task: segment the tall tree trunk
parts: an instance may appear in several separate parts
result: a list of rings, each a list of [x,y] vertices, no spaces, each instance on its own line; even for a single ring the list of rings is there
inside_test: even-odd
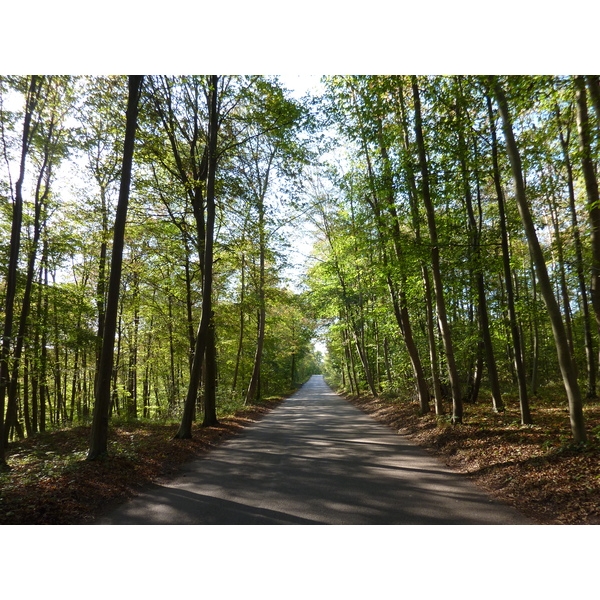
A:
[[[358,396],[359,390],[351,347],[348,333],[346,326],[342,330],[342,343],[346,360],[346,364],[347,368],[350,387],[350,392]],[[340,313],[340,320],[343,320],[343,317]]]
[[[550,213],[554,234],[554,239],[557,255],[556,257],[559,270],[559,284],[565,322],[565,327],[568,341],[571,352],[575,357],[574,348],[571,314],[569,291],[568,290],[565,269],[565,261],[562,236],[560,232],[558,211],[556,198],[553,194],[550,204]]]
[[[218,110],[217,112],[218,76],[214,75],[210,77],[209,110],[209,132],[205,235],[204,242],[204,252],[202,256],[203,269],[202,314],[197,334],[187,394],[180,426],[175,436],[180,439],[190,439],[192,435],[192,424],[202,367],[206,352],[207,344],[214,343],[214,336],[210,335],[209,328],[213,320],[212,301],[213,248],[214,244],[215,204],[215,183],[217,158]],[[205,416],[204,425],[208,426],[217,424],[215,406],[205,406]],[[206,375],[205,380],[205,387],[215,385]],[[206,396],[212,398],[212,392]],[[197,222],[200,215],[196,215]]]
[[[444,414],[443,399],[441,387],[433,303],[433,296],[427,261],[421,256],[419,261],[425,294],[427,336],[428,342],[432,384],[436,416]],[[408,118],[404,96],[404,87],[400,77],[397,98],[401,115],[403,138],[403,144],[406,156],[404,163],[404,169],[406,173],[408,184],[408,195],[415,238],[417,247],[422,247],[422,242],[418,204],[418,194],[412,155]]]
[[[27,333],[33,284],[35,276],[35,261],[41,232],[43,225],[41,217],[43,208],[48,198],[51,173],[50,168],[50,151],[47,143],[42,166],[39,172],[37,182],[35,194],[34,221],[34,230],[29,252],[25,280],[25,288],[21,305],[21,311],[15,347],[13,351],[12,364],[12,373],[9,386],[6,421],[7,426],[4,443],[8,441],[8,429],[17,425],[17,400],[19,388],[19,371],[23,348]],[[45,178],[45,187],[42,183]],[[51,124],[51,131],[54,125]]]
[[[0,354],[0,470],[9,469],[5,456],[5,398],[10,379],[10,359],[13,331],[14,309],[17,284],[23,210],[23,203],[22,188],[25,176],[26,162],[31,140],[32,126],[32,120],[40,95],[43,78],[36,76],[32,76],[30,82],[26,99],[26,103],[22,139],[19,176],[15,184],[15,195],[13,205],[9,258],[6,279],[4,305],[5,303],[3,338]]]
[[[574,243],[577,278],[579,286],[579,292],[581,299],[584,324],[584,336],[588,380],[587,387],[587,398],[597,398],[597,392],[596,387],[597,365],[594,340],[592,331],[587,288],[584,271],[583,254],[576,208],[575,203],[575,197],[573,169],[569,153],[570,128],[567,126],[566,137],[563,131],[559,107],[556,106],[556,113],[559,129],[559,133],[564,162],[567,172],[567,180],[569,196],[569,207],[571,218],[571,227]]]
[[[512,127],[512,123],[507,102],[502,88],[497,79],[493,81],[493,87],[503,123],[503,129],[513,176],[517,205],[528,241],[530,253],[537,270],[540,288],[551,323],[559,363],[568,400],[570,420],[573,437],[576,443],[583,442],[587,439],[583,414],[582,402],[577,375],[577,368],[570,351],[561,312],[553,292],[543,253],[538,240],[532,216],[527,201],[522,171],[520,154],[515,141]]]
[[[29,437],[33,434],[31,415],[29,405],[29,378],[30,362],[27,357],[28,347],[25,352],[26,356],[23,367],[23,414],[24,418],[26,435]]]
[[[217,361],[216,348],[215,329],[214,312],[211,312],[211,318],[208,326],[206,351],[205,352],[205,383],[204,412],[203,427],[209,427],[218,425],[216,409],[217,371]]]
[[[455,361],[452,339],[447,317],[440,266],[439,247],[434,208],[430,193],[429,174],[422,127],[421,106],[417,78],[412,75],[412,86],[414,101],[415,125],[415,134],[417,143],[422,179],[422,196],[426,211],[431,245],[431,262],[438,320],[443,342],[452,396],[453,407],[452,418],[452,423],[462,423],[463,415],[462,399],[458,374]]]
[[[600,331],[600,197],[591,150],[590,124],[588,115],[585,83],[583,77],[579,76],[574,79],[576,92],[577,110],[577,118],[581,155],[582,172],[584,177],[588,203],[589,216],[591,231],[592,259],[592,272],[591,299],[598,327]]]
[[[597,74],[593,76],[586,76],[585,78],[595,112],[596,112],[598,133],[600,136],[600,78]]]
[[[169,374],[168,397],[167,399],[170,409],[174,409],[177,402],[177,397],[178,393],[175,369],[175,354],[173,328],[174,321],[173,312],[173,296],[169,293],[168,300],[168,327],[167,325],[169,342]]]
[[[245,293],[245,254],[242,254],[241,261],[241,280],[240,303],[239,328],[238,346],[236,355],[236,359],[231,389],[232,394],[235,393],[236,388],[243,346],[245,323],[244,307]]]
[[[137,405],[137,396],[138,344],[139,322],[139,307],[138,303],[139,291],[139,275],[137,271],[133,272],[133,295],[134,311],[132,328],[130,338],[128,376],[128,408],[127,412],[128,418],[137,419],[138,414]]]
[[[265,258],[266,248],[265,225],[264,193],[266,190],[266,184],[261,191],[258,200],[259,255],[259,279],[258,283],[259,287],[258,292],[259,299],[258,322],[258,328],[256,349],[252,374],[246,394],[244,403],[249,404],[259,399],[257,393],[260,376],[265,333],[266,317],[265,282]]]
[[[530,411],[526,376],[522,353],[522,348],[516,311],[510,261],[510,252],[506,219],[504,196],[501,183],[498,161],[498,156],[496,130],[491,98],[486,97],[492,142],[493,176],[497,199],[500,224],[504,281],[506,289],[506,301],[509,317],[509,325],[512,342],[512,354],[519,395],[521,419],[521,424],[532,424],[533,422]]]
[[[387,256],[385,248],[386,240],[392,238],[396,262],[401,263],[403,259],[399,221],[395,206],[392,170],[387,145],[384,138],[382,118],[383,110],[378,101],[376,118],[377,138],[382,165],[382,186],[376,183],[359,107],[355,104],[357,118],[360,124],[361,140],[364,155],[366,159],[372,198],[366,197],[375,215],[383,255],[387,281],[397,323],[409,357],[413,371],[420,408],[422,415],[428,413],[430,409],[429,404],[430,395],[417,346],[414,339],[411,321],[404,290],[405,281],[403,276],[398,291],[393,280],[392,274],[387,262]],[[387,212],[391,217],[390,225],[383,215],[383,211]]]
[[[41,260],[43,275],[43,286],[40,286],[43,290],[41,334],[40,365],[40,386],[39,391],[40,413],[39,432],[45,432],[47,415],[46,408],[46,401],[50,402],[50,398],[47,381],[47,367],[48,363],[47,348],[47,339],[49,306],[48,289],[49,291],[48,279],[48,273],[49,269],[48,262],[48,241],[44,240]],[[52,416],[51,406],[49,412]]]
[[[110,276],[102,344],[102,350],[98,368],[96,395],[91,433],[90,446],[87,460],[95,460],[107,455],[108,426],[115,337],[120,288],[125,229],[132,169],[139,99],[143,76],[132,76],[128,80],[129,90],[120,189],[115,221]]]
[[[190,368],[192,363],[195,344],[195,334],[193,320],[193,312],[192,310],[193,306],[191,288],[191,277],[190,252],[188,246],[187,236],[184,236],[185,250],[186,250],[185,257],[185,270],[186,292],[186,306],[187,328],[189,347],[188,363]]]
[[[484,347],[493,408],[496,413],[504,410],[500,389],[489,324],[485,286],[482,264],[480,240],[480,233],[474,213],[471,186],[469,180],[466,155],[467,151],[463,130],[461,105],[463,101],[461,89],[457,102],[457,113],[458,144],[459,158],[464,196],[467,210],[469,229],[473,251],[473,256],[475,263],[473,270],[473,274],[476,283],[478,302],[477,312],[481,337]],[[479,181],[477,181],[478,202],[481,213],[481,200],[479,190]],[[477,375],[481,376],[481,369],[477,369]],[[478,384],[472,388],[478,391]],[[478,354],[477,361],[478,366],[480,360]]]
[[[531,395],[535,397],[537,395],[538,387],[539,357],[539,323],[537,307],[537,281],[535,269],[535,266],[532,261],[531,266],[532,298],[533,303],[532,328],[532,335],[531,352],[532,356],[531,361]]]
[[[387,282],[395,309],[396,318],[404,340],[414,374],[421,414],[427,414],[430,410],[429,402],[430,398],[430,393],[425,377],[418,349],[413,337],[412,325],[408,309],[408,304],[404,290],[405,280],[404,276],[396,297],[391,276],[388,271]],[[377,118],[379,147],[383,165],[385,192],[385,205],[391,218],[390,229],[396,259],[400,265],[402,261],[402,255],[401,236],[399,220],[394,201],[392,174],[389,154],[384,140],[381,120]],[[383,220],[378,206],[372,205],[381,224]],[[376,192],[372,183],[374,202],[376,202]],[[373,182],[373,176],[369,161],[369,171]],[[367,147],[365,143],[365,153],[368,159]]]

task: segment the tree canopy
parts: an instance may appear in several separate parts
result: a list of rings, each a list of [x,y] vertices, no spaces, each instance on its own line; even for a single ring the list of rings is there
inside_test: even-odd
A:
[[[548,389],[560,389],[574,441],[586,442],[585,405],[596,401],[600,318],[600,211],[597,176],[600,141],[600,81],[596,76],[323,76],[323,95],[297,100],[276,76],[155,76],[140,78],[135,123],[126,114],[133,79],[120,76],[4,76],[0,78],[0,285],[3,337],[0,365],[0,430],[3,451],[8,442],[50,428],[90,422],[104,385],[103,413],[108,418],[180,421],[179,437],[190,437],[192,423],[202,415],[205,427],[214,424],[222,411],[290,390],[323,367],[331,383],[349,394],[398,395],[458,425],[468,419],[470,403],[487,401],[491,412],[517,401],[523,424],[535,423],[535,405]],[[291,256],[305,244],[309,255],[302,280],[289,279]],[[129,147],[131,174],[126,215],[119,213],[127,178],[124,147]],[[119,288],[110,281],[119,258]],[[326,349],[325,357],[314,346],[318,338]],[[101,367],[103,352],[110,350],[112,358]]]

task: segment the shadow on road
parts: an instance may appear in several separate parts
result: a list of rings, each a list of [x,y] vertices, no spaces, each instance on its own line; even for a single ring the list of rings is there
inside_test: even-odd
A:
[[[302,389],[238,437],[227,442],[204,457],[189,464],[175,480],[151,488],[104,519],[99,523],[272,524],[519,524],[529,522],[509,507],[498,503],[462,476],[449,470],[435,458],[402,436],[395,434],[332,392],[320,377],[313,377]]]

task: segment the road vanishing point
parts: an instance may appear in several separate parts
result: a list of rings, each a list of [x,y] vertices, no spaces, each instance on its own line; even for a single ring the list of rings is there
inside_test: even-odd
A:
[[[186,464],[176,477],[150,485],[139,495],[98,520],[96,524],[247,525],[285,524],[458,525],[528,524],[532,523],[511,507],[498,502],[464,476],[449,469],[439,459],[364,413],[333,392],[320,376],[313,376],[303,387],[260,420],[207,454]]]

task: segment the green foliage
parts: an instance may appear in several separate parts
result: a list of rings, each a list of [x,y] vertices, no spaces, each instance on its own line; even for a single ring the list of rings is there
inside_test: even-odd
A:
[[[405,304],[428,384],[432,386],[424,272],[429,274],[430,243],[415,141],[411,79],[406,76],[325,76],[325,97],[299,102],[290,98],[275,77],[226,76],[219,78],[222,121],[219,128],[214,284],[219,415],[235,410],[247,389],[256,351],[257,315],[264,300],[266,323],[261,379],[261,396],[277,395],[322,370],[334,384],[356,392],[367,389],[370,374],[379,393],[414,395],[414,375],[404,339],[395,314],[394,297]],[[18,422],[26,432],[89,418],[93,397],[99,319],[102,315],[119,178],[127,92],[126,77],[43,77],[24,183],[23,231],[16,305],[18,319],[24,294],[27,252],[35,251],[32,303],[21,371]],[[137,418],[162,420],[178,415],[185,393],[194,338],[200,320],[202,223],[205,208],[208,76],[148,76],[142,94],[115,353],[113,418],[125,418],[131,405]],[[503,389],[514,393],[514,370],[508,321],[487,99],[490,81],[483,77],[427,77],[418,77],[447,311],[463,385],[473,380],[481,339],[476,273],[483,273],[493,348]],[[585,329],[564,149],[574,170],[575,209],[582,246],[583,275],[588,288],[592,252],[575,119],[573,77],[500,77],[513,112],[531,208],[558,296],[563,277],[580,378],[585,377]],[[508,158],[501,139],[498,160],[505,199],[511,270],[528,379],[536,366],[540,386],[559,379],[550,323],[534,281],[528,247],[513,194]],[[28,77],[0,77],[0,121],[3,159],[0,170],[0,295],[4,293],[14,195]],[[297,226],[304,218],[313,224],[317,239],[301,292],[286,281],[289,251],[294,249]],[[39,185],[49,190],[40,216],[43,231],[37,248],[33,248],[37,177],[46,172]],[[436,325],[434,345],[439,361],[437,376],[445,376],[444,356]],[[325,341],[327,353],[321,357],[312,346],[317,336]],[[467,211],[466,193],[472,196],[474,226]],[[597,164],[599,147],[596,122],[593,157]]]

